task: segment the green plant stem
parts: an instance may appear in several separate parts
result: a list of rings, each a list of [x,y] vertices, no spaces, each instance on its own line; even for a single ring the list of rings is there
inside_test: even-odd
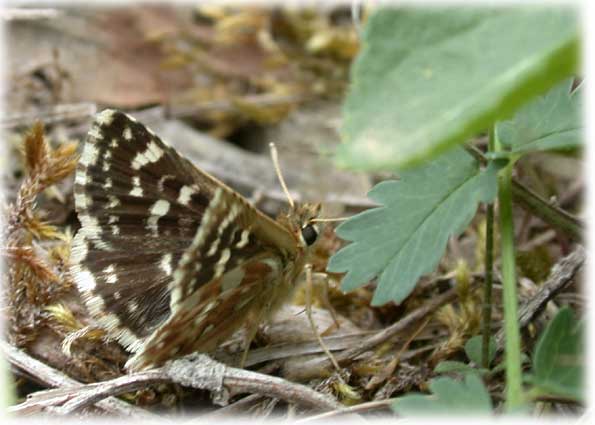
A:
[[[553,227],[563,232],[574,240],[579,241],[583,240],[583,234],[585,225],[582,220],[550,203],[514,179],[512,181],[512,191],[513,201],[524,209],[541,219]],[[478,160],[482,165],[486,165],[488,161],[484,154],[472,145],[466,145],[465,147],[468,153]]]
[[[517,283],[515,265],[514,227],[512,209],[512,181],[513,161],[504,168],[500,171],[499,178],[498,198],[499,204],[502,271],[503,298],[504,316],[505,343],[506,385],[506,399],[505,406],[507,411],[515,411],[523,404],[522,395],[521,352],[518,316]]]
[[[493,236],[494,206],[492,202],[486,205],[486,235],[485,258],[485,271],[484,294],[482,313],[482,367],[489,370],[490,354],[491,319],[492,311],[492,297],[493,275]],[[489,134],[488,151],[493,152],[495,148],[495,142],[494,138],[495,132],[495,126],[491,126]]]

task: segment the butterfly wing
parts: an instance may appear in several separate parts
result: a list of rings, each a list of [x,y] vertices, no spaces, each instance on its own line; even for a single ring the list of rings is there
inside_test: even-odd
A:
[[[187,297],[178,301],[168,319],[148,337],[143,346],[126,364],[127,370],[138,370],[155,365],[159,365],[174,357],[196,352],[210,352],[227,339],[240,327],[245,326],[249,329],[258,324],[264,316],[291,292],[291,285],[282,277],[283,261],[278,255],[265,253],[233,269],[199,288]]]
[[[117,111],[107,110],[99,114],[90,131],[77,168],[74,192],[75,206],[82,226],[73,241],[71,260],[71,272],[91,314],[108,333],[132,351],[140,350],[149,336],[170,318],[181,300],[185,300],[203,286],[215,281],[229,271],[265,253],[291,253],[295,248],[293,234],[256,210],[243,198],[214,178],[199,170],[144,126],[125,114]]]

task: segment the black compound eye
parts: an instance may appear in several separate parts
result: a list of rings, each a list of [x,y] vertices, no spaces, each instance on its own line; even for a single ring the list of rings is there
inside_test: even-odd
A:
[[[317,239],[318,235],[318,233],[316,229],[313,225],[306,225],[306,226],[302,228],[302,236],[304,240],[308,246],[312,245]]]

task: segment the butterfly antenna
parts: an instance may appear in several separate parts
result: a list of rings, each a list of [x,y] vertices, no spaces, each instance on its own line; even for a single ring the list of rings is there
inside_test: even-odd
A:
[[[339,217],[335,218],[313,218],[310,220],[309,221],[310,223],[321,222],[333,222],[344,221],[350,218],[351,217]]]
[[[295,204],[293,199],[290,194],[283,177],[279,164],[278,153],[275,145],[272,141],[269,146],[271,153],[272,160],[275,168],[276,173],[281,185],[291,207],[294,208]]]

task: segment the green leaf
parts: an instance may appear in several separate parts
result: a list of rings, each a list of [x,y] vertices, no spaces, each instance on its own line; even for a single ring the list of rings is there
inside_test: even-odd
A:
[[[365,28],[361,52],[352,69],[352,84],[344,106],[342,135],[344,143],[337,152],[336,161],[340,166],[364,170],[394,170],[413,165],[440,153],[487,129],[496,121],[510,117],[517,108],[574,73],[577,68],[579,45],[579,32],[575,9],[568,7],[541,6],[485,8],[484,7],[380,8],[371,15]]]
[[[471,338],[466,342],[465,347],[465,352],[469,360],[473,361],[476,365],[481,366],[482,364],[482,340],[483,338],[480,334]],[[491,364],[496,354],[497,349],[495,341],[492,337],[489,340],[489,363]]]
[[[571,308],[565,307],[559,311],[555,318],[551,321],[541,335],[536,347],[533,362],[533,376],[531,380],[541,393],[572,398],[578,400],[584,400],[584,359],[583,322],[575,319]]]
[[[398,398],[391,407],[398,413],[405,416],[446,414],[450,415],[463,414],[489,414],[493,411],[491,399],[481,379],[475,374],[466,374],[462,382],[448,377],[442,377],[431,380],[429,385],[432,395],[411,394]]]
[[[569,149],[582,145],[582,86],[571,92],[573,80],[572,78],[562,82],[551,90],[546,95],[535,100],[520,109],[512,120],[502,122],[497,124],[498,137],[501,142],[515,153],[556,149]]]
[[[477,369],[472,367],[468,364],[458,361],[452,361],[446,360],[437,364],[433,371],[436,373],[454,373],[452,372],[461,373],[465,373],[470,372],[477,373]]]
[[[494,198],[497,188],[496,178],[497,167],[492,164],[484,171],[480,171],[476,160],[462,149],[457,147],[429,164],[402,173],[399,181],[383,181],[370,191],[368,196],[383,206],[365,211],[352,217],[337,228],[336,233],[339,237],[353,242],[336,253],[329,261],[328,270],[332,272],[347,272],[342,284],[343,290],[349,291],[367,283],[376,276],[380,276],[372,303],[378,305],[391,301],[400,302],[409,295],[421,275],[433,271],[443,253],[449,236],[459,234],[474,216],[479,201],[488,202]]]

